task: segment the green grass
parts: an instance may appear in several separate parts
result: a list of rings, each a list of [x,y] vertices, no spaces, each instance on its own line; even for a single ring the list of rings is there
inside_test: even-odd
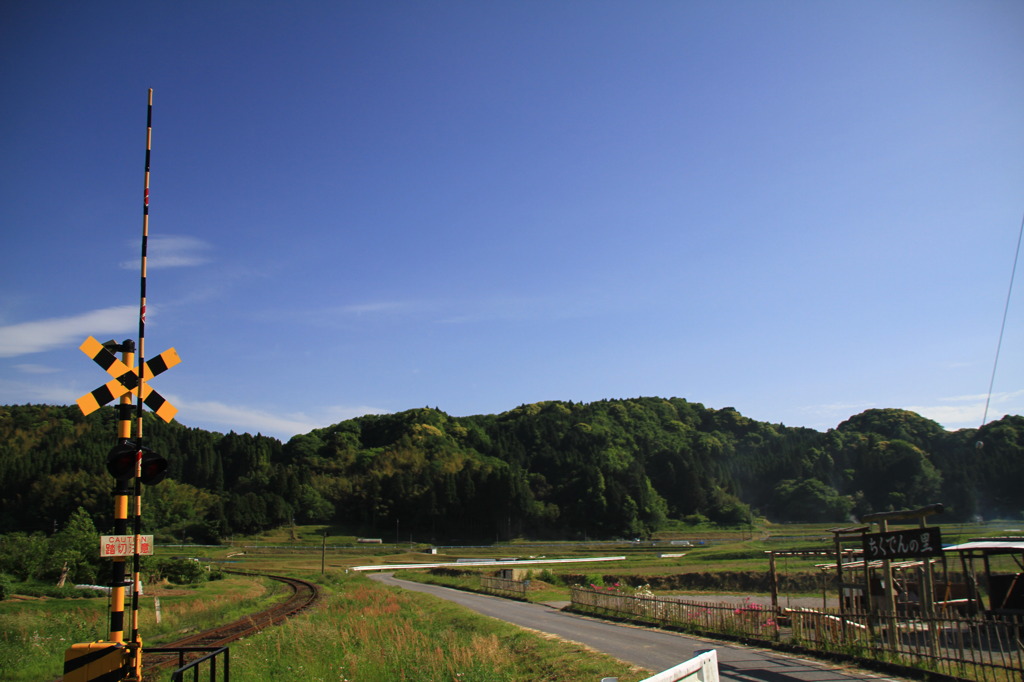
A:
[[[73,644],[105,638],[108,622],[106,599],[47,599],[45,600],[19,601],[5,600],[0,603],[0,678],[9,682],[32,682],[58,677],[63,669],[63,652]]]
[[[107,597],[84,599],[11,599],[0,601],[0,679],[12,682],[26,682],[59,677],[63,668],[64,652],[73,644],[109,639],[109,609]],[[231,577],[194,586],[149,587],[140,601],[139,627],[144,643],[153,646],[172,641],[216,624],[230,622],[283,598],[283,586],[261,578]],[[161,598],[161,623],[155,623],[155,597]],[[125,629],[130,632],[130,595],[126,600]]]
[[[231,576],[221,580],[213,581],[193,586],[169,586],[163,590],[151,589],[140,605],[140,630],[146,643],[156,646],[179,639],[212,626],[231,622],[267,607],[286,598],[287,588],[280,583],[266,579],[241,576]],[[155,601],[159,596],[161,606],[161,622],[156,624]]]
[[[439,680],[513,682],[542,680],[564,682],[618,676],[623,682],[642,679],[649,674],[574,644],[547,638],[470,612],[438,598],[375,584],[361,575],[338,576],[326,601],[312,614],[265,631],[232,647],[232,670],[240,679],[255,681],[284,679],[381,681],[404,680]]]
[[[647,674],[602,655],[483,617],[436,598],[378,585],[360,574],[333,571],[322,579],[327,583],[327,595],[315,611],[231,645],[232,667],[240,680],[302,679],[307,680],[469,680],[512,682],[531,680],[565,681],[618,676],[624,681],[642,679]],[[109,617],[107,599],[21,599],[0,602],[0,679],[18,682],[53,679],[61,674],[64,652],[72,643],[106,640]],[[193,587],[150,588],[140,607],[140,630],[147,645],[157,646],[209,626],[230,621],[283,597],[277,584],[258,578],[234,576]],[[153,596],[161,597],[162,623],[155,624]],[[152,675],[153,680],[168,679],[169,675]]]
[[[453,560],[463,557],[496,558],[542,556],[550,558],[623,555],[626,560],[607,564],[579,564],[548,568],[556,575],[581,574],[587,582],[602,582],[604,576],[641,577],[695,572],[768,571],[766,549],[831,548],[830,525],[763,525],[750,529],[673,528],[655,537],[663,543],[511,543],[493,547],[446,549],[447,555],[429,555],[429,545],[355,545],[355,537],[328,530],[326,563],[333,592],[315,616],[299,618],[232,646],[232,663],[240,679],[255,680],[278,678],[383,680],[400,679],[405,666],[422,667],[427,660],[429,676],[415,679],[475,680],[577,680],[619,675],[623,680],[643,678],[590,652],[528,635],[517,628],[474,617],[453,605],[428,601],[430,597],[390,590],[343,570],[359,564]],[[106,598],[94,599],[46,599],[0,602],[0,679],[15,682],[52,679],[60,675],[64,650],[73,643],[106,639],[109,616]],[[147,589],[140,614],[140,626],[146,645],[159,645],[215,623],[226,623],[281,597],[277,584],[250,578],[232,577],[193,588]],[[157,547],[158,554],[196,557],[235,568],[263,570],[320,579],[324,526],[298,526],[213,547]],[[941,526],[946,543],[1004,534],[1005,523]],[[527,593],[531,602],[568,601],[568,590],[553,579],[550,585]],[[779,572],[811,572],[816,559],[780,559]],[[153,596],[161,596],[162,624],[155,624]],[[693,548],[667,545],[672,539],[694,542]],[[660,559],[662,552],[685,553],[683,558]],[[540,568],[534,568],[534,580],[539,583]],[[592,671],[590,661],[600,661]]]

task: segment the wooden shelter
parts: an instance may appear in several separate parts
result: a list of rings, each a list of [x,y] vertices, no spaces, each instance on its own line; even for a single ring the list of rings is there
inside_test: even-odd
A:
[[[984,610],[988,614],[1024,616],[1024,536],[994,538],[978,538],[962,544],[945,547],[945,553],[958,553],[970,593],[969,597],[978,610],[983,606],[979,576],[975,562],[980,559],[983,563],[984,575],[984,584],[987,588],[989,599],[989,608]],[[993,572],[992,559],[999,556],[1011,557],[1016,569],[1009,573],[1001,573]]]

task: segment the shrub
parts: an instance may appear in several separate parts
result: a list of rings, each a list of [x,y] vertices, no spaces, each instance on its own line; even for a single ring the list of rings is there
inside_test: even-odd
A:
[[[149,581],[154,582],[165,580],[177,584],[194,584],[203,582],[208,579],[208,574],[204,566],[194,559],[179,557],[172,557],[149,560],[145,564],[144,571]]]
[[[560,584],[562,582],[561,578],[548,569],[546,568],[539,572],[536,578],[541,581],[554,585]]]

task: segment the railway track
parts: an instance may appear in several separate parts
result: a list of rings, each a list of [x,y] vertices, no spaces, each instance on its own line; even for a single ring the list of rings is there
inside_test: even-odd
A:
[[[260,612],[246,616],[231,623],[216,627],[161,646],[168,649],[192,647],[219,647],[281,622],[313,606],[319,598],[319,588],[313,583],[295,578],[247,571],[227,570],[229,573],[258,576],[281,582],[290,587],[292,593],[286,600]],[[177,665],[179,657],[175,654],[148,651],[143,647],[143,670],[150,670],[167,668]]]

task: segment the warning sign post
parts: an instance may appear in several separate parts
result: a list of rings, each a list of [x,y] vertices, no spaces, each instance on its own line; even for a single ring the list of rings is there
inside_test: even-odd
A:
[[[101,535],[100,540],[100,556],[105,558],[130,556],[134,555],[134,535]],[[153,535],[139,535],[139,555],[153,555]]]

